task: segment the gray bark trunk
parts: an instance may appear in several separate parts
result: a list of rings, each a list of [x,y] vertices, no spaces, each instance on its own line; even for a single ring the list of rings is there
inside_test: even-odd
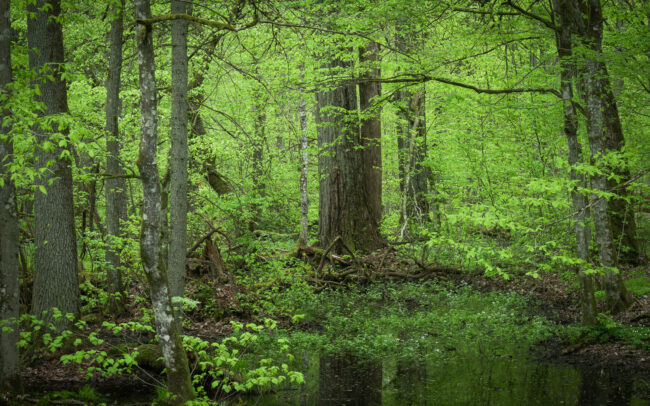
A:
[[[10,127],[3,125],[4,118],[11,113],[3,108],[0,112],[0,287],[0,320],[19,319],[19,226],[17,212],[15,183],[10,178],[9,169],[13,162],[13,141],[9,135]],[[0,334],[0,392],[7,390],[17,392],[21,390],[21,379],[19,367],[19,353],[16,345],[18,338],[18,323],[10,323],[2,326],[10,328],[14,331]],[[9,96],[7,85],[12,81],[11,64],[11,35],[10,0],[0,0],[0,100],[6,100]]]
[[[109,303],[109,310],[112,314],[116,315],[122,312],[124,305],[122,274],[122,265],[119,239],[122,235],[122,224],[126,219],[126,188],[123,170],[120,159],[121,142],[118,123],[121,103],[119,96],[121,80],[123,23],[123,11],[126,3],[122,0],[112,6],[115,19],[111,22],[110,39],[110,49],[108,77],[106,83],[106,146],[107,150],[106,163],[106,171],[110,175],[105,182],[106,214],[106,228],[109,245],[105,255],[107,266],[108,291],[111,296]]]
[[[428,183],[427,168],[423,167],[423,162],[426,157],[426,118],[425,114],[426,98],[424,86],[414,93],[409,91],[400,91],[399,96],[403,104],[400,109],[400,123],[398,129],[398,153],[400,177],[400,183],[402,198],[402,229],[406,231],[410,222],[414,221],[421,225],[430,220],[429,213],[430,209],[427,197],[428,189]]]
[[[608,210],[608,201],[595,195],[592,211],[596,230],[596,239],[599,249],[600,261],[605,270],[603,281],[606,294],[606,300],[607,308],[614,314],[627,308],[633,300],[626,289],[619,271],[610,269],[616,265],[616,261],[613,243],[613,237]],[[585,61],[585,74],[583,80],[586,98],[587,122],[587,128],[592,164],[598,165],[605,152],[605,118],[603,112],[605,107],[604,92],[601,79],[606,72],[602,63],[597,59],[587,57]],[[593,52],[600,54],[601,50],[603,22],[600,0],[588,0],[588,20],[583,33],[584,38]],[[605,174],[597,173],[591,177],[592,187],[598,191],[607,191],[607,182]]]
[[[171,177],[170,204],[170,234],[168,263],[170,292],[172,296],[184,297],[184,292],[186,271],[188,192],[188,103],[187,97],[188,87],[188,71],[187,40],[188,24],[186,20],[172,20],[172,100],[170,165]],[[176,14],[187,13],[186,1],[172,0],[171,5],[171,13]]]
[[[430,220],[430,206],[427,196],[429,189],[428,181],[430,172],[423,164],[427,151],[426,128],[426,98],[425,87],[421,86],[417,91],[403,90],[397,94],[400,101],[399,114],[400,121],[397,128],[398,158],[400,182],[400,189],[402,197],[401,215],[402,219],[402,235],[406,232],[412,222],[422,225]],[[408,41],[398,28],[396,39],[397,45],[401,51],[406,52],[412,51],[414,41]]]
[[[174,397],[173,403],[179,405],[194,398],[187,358],[171,304],[166,270],[161,263],[159,241],[160,237],[161,195],[156,155],[157,143],[157,112],[155,88],[155,67],[153,45],[152,25],[139,23],[137,29],[140,88],[141,96],[141,134],[138,163],[143,189],[142,224],[140,247],[143,266],[149,282],[157,335],[165,363],[169,393]],[[135,15],[138,20],[151,19],[150,0],[136,0],[135,5]]]
[[[265,100],[262,100],[260,95],[255,95],[255,103],[252,109],[252,113],[254,118],[254,134],[251,143],[253,148],[252,159],[253,193],[252,218],[248,225],[249,231],[253,232],[258,228],[258,224],[262,213],[261,210],[260,199],[264,198],[266,193],[265,184],[263,180],[264,176],[263,164],[264,154],[266,115],[264,109]]]
[[[58,140],[65,139],[66,131],[53,124],[50,131],[35,127],[39,145],[42,146],[52,138],[53,147],[48,150],[36,147],[36,169],[41,175],[35,182],[37,187],[34,195],[35,229],[34,279],[33,296],[33,311],[37,317],[55,307],[65,313],[79,314],[79,293],[77,271],[77,256],[73,201],[73,188],[71,162],[70,146],[60,147]],[[59,0],[40,0],[28,6],[28,17],[27,31],[29,50],[29,65],[33,72],[44,72],[52,78],[42,77],[35,79],[41,93],[36,99],[44,105],[43,116],[62,114],[68,113],[66,84],[61,77],[64,54],[62,30],[59,17],[61,9]],[[66,317],[54,323],[58,330],[67,327],[70,323]],[[41,186],[45,188],[46,194],[39,191]]]
[[[572,55],[570,11],[567,7],[566,0],[554,0],[554,7],[558,15],[560,30],[557,41],[557,48],[561,63],[561,89],[564,117],[564,133],[567,140],[568,150],[568,162],[571,168],[570,178],[575,184],[571,194],[574,216],[574,227],[576,239],[578,257],[585,262],[589,262],[587,227],[585,223],[586,219],[586,197],[578,191],[578,187],[584,187],[585,181],[584,176],[580,174],[573,168],[581,162],[581,148],[577,137],[578,125],[578,120],[573,102],[573,96],[572,81],[575,68],[571,60]],[[581,266],[578,275],[580,286],[581,312],[582,323],[586,325],[593,325],[597,323],[597,313],[594,282],[593,276],[586,274]]]
[[[371,204],[368,200],[371,191],[377,194],[377,190],[369,191],[365,172],[363,142],[360,136],[357,104],[356,87],[351,81],[342,81],[330,90],[317,93],[318,144],[319,148],[319,240],[321,245],[327,247],[338,235],[349,249],[367,251],[377,248],[382,244],[379,229],[380,220],[370,208]],[[327,67],[339,73],[341,69],[348,69],[350,64],[334,57]],[[344,248],[340,245],[333,248],[335,252],[342,253]]]
[[[304,88],[300,86],[299,93],[299,109],[300,131],[301,172],[300,177],[300,219],[301,229],[298,241],[298,246],[303,246],[307,245],[308,237],[308,216],[309,208],[308,185],[308,166],[309,162],[308,147],[307,118],[306,104],[304,96]],[[301,72],[305,69],[302,63],[300,66]],[[304,75],[301,76],[304,80]]]

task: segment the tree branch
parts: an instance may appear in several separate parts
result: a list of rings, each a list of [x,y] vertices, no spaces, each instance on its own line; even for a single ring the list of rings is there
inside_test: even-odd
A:
[[[258,23],[258,15],[254,16],[253,20],[239,27],[236,27],[230,24],[220,22],[186,14],[165,14],[147,19],[137,19],[135,23],[149,25],[160,22],[182,19],[215,28],[219,30],[225,30],[234,32],[238,32],[254,26]]]

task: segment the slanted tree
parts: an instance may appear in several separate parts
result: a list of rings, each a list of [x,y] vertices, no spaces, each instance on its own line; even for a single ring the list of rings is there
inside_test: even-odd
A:
[[[37,75],[34,83],[40,90],[36,98],[42,105],[40,123],[33,128],[38,142],[35,155],[37,175],[34,202],[35,245],[34,262],[33,311],[38,317],[55,307],[64,312],[78,316],[80,302],[77,271],[77,252],[75,228],[70,144],[67,138],[65,120],[68,110],[66,82],[62,78],[64,58],[60,0],[41,0],[28,3],[27,35],[28,39],[30,69]],[[69,320],[64,317],[54,324],[60,329],[69,324]]]
[[[122,264],[119,247],[117,240],[122,234],[122,227],[126,217],[126,187],[123,168],[120,160],[121,140],[118,123],[120,112],[120,100],[119,95],[120,89],[122,64],[123,12],[126,3],[122,0],[111,5],[111,13],[112,17],[110,33],[110,46],[108,76],[106,82],[106,170],[108,175],[105,181],[106,221],[106,228],[109,246],[106,251],[108,290],[110,295],[109,310],[112,314],[119,314],[123,308],[123,301]]]
[[[154,311],[156,331],[165,363],[169,391],[173,397],[173,403],[181,405],[194,398],[193,389],[187,359],[172,306],[168,286],[167,271],[160,256],[161,190],[157,162],[157,111],[155,87],[155,67],[153,43],[153,24],[147,20],[151,18],[150,0],[136,0],[135,5],[135,16],[138,23],[137,32],[140,89],[141,131],[138,164],[143,188],[142,227],[140,245],[142,263],[150,285],[151,299]]]
[[[11,129],[8,118],[9,112],[5,107],[0,107],[0,320],[18,319],[19,313],[19,226],[17,212],[15,184],[11,177],[10,170],[13,163],[13,141],[9,134]],[[4,390],[19,391],[21,386],[18,349],[16,345],[18,337],[18,325],[13,323],[2,325],[0,337],[0,392]],[[0,106],[6,106],[9,96],[8,85],[12,82],[11,61],[11,37],[10,0],[1,0],[0,5],[0,62]],[[12,331],[3,331],[5,327],[12,329]]]

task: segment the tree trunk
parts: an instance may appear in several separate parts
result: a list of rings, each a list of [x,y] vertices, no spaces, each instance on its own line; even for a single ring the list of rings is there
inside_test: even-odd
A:
[[[123,170],[120,159],[121,142],[118,123],[121,103],[119,96],[121,81],[123,24],[123,12],[125,4],[123,0],[112,5],[114,19],[111,23],[110,38],[110,48],[108,77],[106,83],[106,146],[107,150],[106,165],[106,170],[109,175],[105,182],[106,214],[106,225],[108,245],[105,256],[108,267],[107,271],[108,291],[110,295],[109,310],[114,315],[121,313],[124,308],[122,273],[122,263],[120,253],[120,243],[119,239],[122,235],[122,224],[126,219],[126,188]]]
[[[9,125],[4,125],[4,119],[11,113],[3,108],[0,112],[0,320],[19,319],[19,226],[17,212],[15,185],[10,175],[10,171],[13,161],[13,141],[9,134],[10,130]],[[18,338],[18,324],[11,322],[2,326],[0,330],[5,327],[11,328],[12,332],[1,332],[0,337],[0,392],[7,390],[17,392],[21,391],[21,379],[19,367],[19,353],[16,345]],[[8,84],[12,81],[11,64],[11,35],[10,0],[0,0],[0,62],[0,96],[0,104],[4,104],[9,96]]]
[[[557,38],[557,49],[561,64],[561,89],[564,117],[564,133],[567,140],[568,150],[568,161],[570,168],[570,178],[574,185],[571,194],[574,216],[574,227],[576,239],[578,257],[587,263],[589,259],[586,219],[586,197],[577,189],[585,185],[584,176],[575,170],[575,166],[581,162],[581,147],[578,141],[578,120],[573,102],[572,78],[575,67],[571,60],[572,54],[570,11],[567,7],[566,0],[554,0],[554,7],[558,16],[560,31]],[[594,281],[593,276],[586,274],[581,266],[578,276],[580,285],[581,313],[582,324],[593,325],[597,323]]]
[[[153,45],[152,25],[140,23],[137,28],[139,71],[141,98],[141,134],[138,163],[143,189],[142,224],[140,247],[143,266],[149,282],[157,335],[165,363],[169,391],[172,395],[174,404],[182,404],[194,398],[187,358],[171,305],[166,269],[161,264],[159,241],[160,237],[161,195],[156,155],[157,143],[157,113],[155,87],[155,69]],[[149,0],[136,0],[135,5],[135,16],[137,20],[144,20],[151,17]]]
[[[363,145],[363,158],[364,172],[366,179],[366,186],[368,209],[372,218],[381,219],[382,213],[382,172],[381,149],[381,106],[374,104],[381,95],[381,83],[372,79],[381,79],[380,62],[380,45],[373,41],[367,47],[359,49],[360,61],[365,71],[361,76],[362,80],[359,85],[359,93],[361,116],[361,141]]]
[[[636,234],[636,225],[634,209],[626,199],[629,195],[626,183],[631,177],[627,162],[621,167],[607,168],[618,176],[607,179],[607,187],[618,195],[608,201],[610,219],[615,247],[614,247],[616,263],[638,264],[640,259],[639,245]],[[602,65],[603,75],[601,79],[601,89],[603,93],[603,100],[604,106],[603,110],[605,125],[605,150],[622,152],[625,146],[625,141],[619,115],[618,108],[605,64]]]
[[[317,110],[319,157],[318,161],[319,173],[319,239],[322,246],[328,246],[340,235],[343,243],[333,248],[335,252],[342,253],[344,243],[351,250],[369,251],[382,245],[379,229],[380,218],[376,217],[377,213],[370,209],[376,200],[368,200],[372,193],[380,193],[380,190],[368,190],[369,184],[365,170],[363,144],[359,130],[356,89],[355,84],[350,81],[342,81],[329,90],[317,93]],[[328,65],[333,74],[350,67],[349,63],[334,57]]]
[[[595,193],[592,211],[596,230],[596,241],[598,245],[601,265],[606,268],[603,279],[606,296],[607,309],[614,314],[620,312],[631,305],[632,299],[624,285],[622,277],[617,270],[611,269],[617,264],[613,244],[613,235],[608,212],[608,204],[606,199],[599,197]],[[603,113],[605,105],[604,94],[601,78],[606,74],[603,63],[593,57],[587,57],[585,61],[585,74],[583,80],[586,100],[587,120],[587,130],[590,148],[592,164],[602,166],[600,162],[606,151],[605,144],[605,118]],[[582,34],[586,43],[595,54],[601,54],[603,22],[600,0],[588,0],[588,19]],[[607,177],[602,173],[595,173],[591,179],[592,187],[597,191],[607,192]]]
[[[300,181],[300,218],[301,230],[299,235],[298,244],[299,247],[307,245],[308,237],[308,216],[309,208],[308,185],[308,166],[309,162],[308,147],[307,118],[306,104],[304,96],[304,88],[301,86],[299,90],[299,106],[300,128],[300,144],[301,158]],[[304,80],[304,65],[300,64],[301,76]]]
[[[426,95],[423,85],[415,94],[409,91],[399,91],[399,97],[403,104],[400,108],[400,123],[398,129],[398,153],[400,176],[400,184],[403,202],[402,207],[403,230],[408,229],[408,223],[414,220],[420,225],[430,220],[429,213],[430,209],[427,197],[428,189],[428,183],[427,168],[423,167],[423,162],[426,157],[426,118],[425,114],[426,102]]]
[[[430,206],[427,197],[429,190],[428,178],[429,172],[423,165],[427,152],[426,129],[426,96],[424,84],[417,91],[403,90],[398,92],[399,105],[397,134],[400,187],[402,198],[401,216],[402,220],[402,234],[404,234],[413,221],[421,225],[430,220]],[[411,40],[410,44],[398,29],[396,40],[398,48],[403,52],[408,52],[413,48]]]
[[[187,98],[188,88],[188,71],[187,40],[188,24],[187,20],[180,19],[172,21],[172,101],[170,166],[171,176],[170,209],[170,234],[168,263],[170,292],[172,297],[183,297],[184,293],[186,270],[187,235],[188,189],[188,102]],[[185,0],[171,0],[172,14],[182,14],[187,12]]]
[[[35,182],[37,187],[34,195],[35,229],[33,311],[38,317],[55,307],[64,313],[79,315],[79,296],[75,226],[73,203],[73,189],[70,146],[67,142],[66,129],[52,123],[51,130],[43,130],[39,125],[35,128],[39,146],[36,151],[36,170],[40,175]],[[60,22],[60,0],[40,0],[27,6],[28,16],[27,27],[30,70],[43,74],[36,81],[41,93],[36,99],[44,105],[43,116],[68,114],[66,85],[61,76],[64,59],[62,28]],[[59,330],[69,325],[69,320],[65,317],[54,324]],[[66,146],[60,146],[60,141],[66,142]],[[51,148],[42,148],[49,144]]]
[[[261,95],[256,93],[254,105],[252,111],[254,119],[254,134],[251,143],[253,148],[252,157],[253,195],[253,203],[251,208],[252,216],[248,226],[250,232],[255,231],[258,227],[261,215],[261,201],[265,196],[265,184],[263,180],[264,176],[263,164],[264,154],[266,115],[264,109],[265,101],[261,99]]]

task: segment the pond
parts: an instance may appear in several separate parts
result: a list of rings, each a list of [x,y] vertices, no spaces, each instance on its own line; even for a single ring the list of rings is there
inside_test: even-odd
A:
[[[306,383],[301,390],[284,392],[247,399],[246,404],[263,406],[280,405],[317,405],[321,406],[348,405],[364,406],[381,405],[577,405],[592,406],[606,405],[635,406],[650,405],[650,377],[637,377],[611,374],[606,371],[548,362],[530,361],[525,358],[487,354],[473,356],[460,354],[442,363],[422,361],[399,361],[388,359],[377,361],[365,361],[353,356],[304,356],[303,361],[306,368]]]

